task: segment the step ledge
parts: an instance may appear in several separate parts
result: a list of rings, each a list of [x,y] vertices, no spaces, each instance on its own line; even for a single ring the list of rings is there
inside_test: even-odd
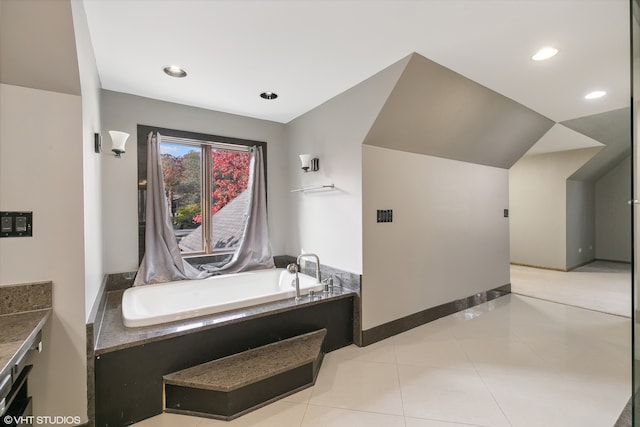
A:
[[[322,351],[322,347],[326,333],[326,328],[276,342],[208,362],[163,376],[165,384],[224,392],[230,392],[265,379],[310,363],[313,363]]]
[[[315,385],[316,376],[314,376],[313,382],[279,395],[251,407],[229,416],[219,415],[204,412],[185,410],[170,408],[165,408],[163,412],[168,413],[206,418],[224,421],[231,421],[242,416],[275,402],[288,396],[292,395]]]

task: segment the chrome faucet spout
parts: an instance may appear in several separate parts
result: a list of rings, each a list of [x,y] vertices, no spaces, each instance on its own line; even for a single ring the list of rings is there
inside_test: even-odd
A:
[[[319,284],[321,281],[320,264],[319,257],[315,254],[311,253],[307,253],[305,254],[301,254],[297,257],[296,264],[300,265],[300,260],[305,257],[311,257],[315,258],[316,262],[316,269],[315,274],[316,272],[316,278]]]
[[[298,271],[299,273],[298,265],[294,263],[292,263],[287,266],[287,271],[292,274],[295,274],[295,281],[294,279],[296,293],[295,300],[298,301],[302,298],[301,297],[299,282],[299,278]]]

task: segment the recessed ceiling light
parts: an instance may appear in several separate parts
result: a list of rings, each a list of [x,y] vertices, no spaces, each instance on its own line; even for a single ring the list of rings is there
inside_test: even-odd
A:
[[[187,72],[185,70],[178,66],[174,65],[169,65],[171,66],[165,66],[163,69],[164,72],[171,77],[182,78],[187,76]]]
[[[260,97],[264,99],[272,100],[277,98],[278,96],[276,93],[267,91],[260,94]]]
[[[540,61],[548,59],[554,56],[558,53],[558,49],[548,46],[549,47],[544,47],[537,51],[532,57],[532,59],[536,61]]]
[[[584,96],[585,99],[590,100],[600,98],[606,95],[607,93],[606,91],[598,90],[594,91],[593,91]]]

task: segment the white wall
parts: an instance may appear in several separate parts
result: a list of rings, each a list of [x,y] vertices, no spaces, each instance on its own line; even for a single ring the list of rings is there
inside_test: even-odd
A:
[[[511,262],[521,264],[563,270],[567,268],[566,250],[567,228],[567,192],[567,179],[580,167],[598,152],[600,148],[582,149],[526,156],[519,160],[509,171],[510,231]]]
[[[136,137],[138,124],[238,138],[242,138],[267,142],[267,174],[268,214],[270,238],[274,255],[285,254],[291,214],[288,208],[287,147],[284,124],[218,112],[110,91],[102,91],[102,125],[105,151],[110,151],[111,143],[107,130],[119,130],[130,134],[126,147],[127,152],[119,159],[107,154],[102,155],[102,189],[104,248],[104,273],[114,273],[138,270],[137,178],[137,162]]]
[[[85,312],[88,316],[96,298],[104,276],[103,261],[103,252],[101,188],[101,155],[94,152],[94,133],[100,133],[100,96],[101,86],[89,33],[83,2],[75,1],[71,3],[72,8],[79,73],[81,85],[82,115],[83,186],[84,214]]]
[[[504,169],[363,145],[363,233],[364,271],[362,295],[363,330],[448,302],[501,286],[509,284],[509,220],[503,216],[503,210],[508,207],[508,172]],[[376,209],[393,209],[393,223],[376,223]]]
[[[297,188],[334,184],[338,190],[325,192],[290,193],[292,210],[291,223],[287,228],[288,242],[288,253],[294,255],[303,252],[312,252],[319,255],[321,263],[358,274],[362,272],[362,143],[408,61],[407,57],[287,124],[287,136],[289,143],[287,166],[289,173],[287,191]],[[300,169],[299,154],[314,154],[319,156],[321,169],[317,172],[305,173]]]
[[[566,269],[570,270],[579,266],[587,263],[595,259],[596,250],[595,221],[595,187],[594,183],[587,181],[581,181],[567,180],[566,187],[566,228],[567,232],[566,241]]]
[[[44,332],[44,351],[36,358],[33,372],[30,378],[30,388],[34,397],[34,411],[36,415],[63,415],[87,417],[86,376],[84,259],[83,174],[82,102],[78,96],[0,84],[0,206],[2,210],[20,210],[33,211],[33,237],[0,239],[0,285],[45,280],[53,280],[53,315]]]
[[[595,183],[596,197],[596,258],[617,261],[631,262],[631,215],[630,208],[627,202],[631,197],[631,160],[630,155]]]

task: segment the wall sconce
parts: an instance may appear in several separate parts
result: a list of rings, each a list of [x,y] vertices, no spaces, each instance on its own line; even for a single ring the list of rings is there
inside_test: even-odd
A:
[[[301,163],[301,168],[306,172],[314,172],[319,170],[319,158],[308,154],[303,154],[299,156]]]
[[[121,154],[125,153],[125,145],[128,138],[129,134],[124,132],[118,131],[109,131],[112,141],[112,150],[117,158],[121,158]]]

